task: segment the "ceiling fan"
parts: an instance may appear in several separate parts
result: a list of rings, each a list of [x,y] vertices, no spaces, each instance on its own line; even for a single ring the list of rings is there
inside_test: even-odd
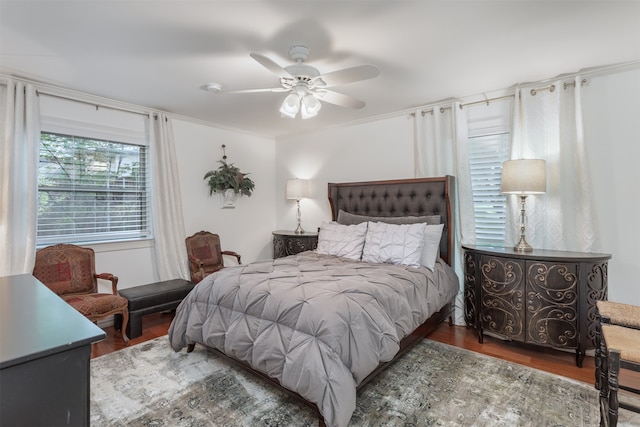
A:
[[[251,57],[279,77],[281,87],[258,89],[223,90],[221,85],[217,83],[208,83],[204,88],[209,91],[216,93],[247,93],[270,92],[290,92],[282,104],[280,110],[283,117],[295,118],[299,110],[303,119],[316,116],[321,107],[321,101],[349,108],[361,108],[365,106],[364,102],[351,96],[327,89],[335,86],[370,79],[379,75],[379,69],[373,65],[362,65],[322,74],[315,68],[302,62],[308,58],[309,48],[302,45],[294,45],[289,50],[290,57],[297,62],[288,66],[282,67],[266,56],[256,53],[250,53]]]

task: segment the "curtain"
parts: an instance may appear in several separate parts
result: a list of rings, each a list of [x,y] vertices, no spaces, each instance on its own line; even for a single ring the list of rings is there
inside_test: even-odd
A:
[[[535,248],[588,252],[600,252],[600,239],[596,220],[592,189],[584,140],[581,104],[581,76],[576,76],[572,81],[555,80],[544,87],[522,86],[517,88],[515,93],[513,135],[511,159],[537,158],[546,160],[547,189],[545,194],[529,196],[526,201],[527,224],[526,229],[526,240]],[[519,235],[519,198],[511,195],[508,199],[507,241],[515,243]]]
[[[160,280],[169,280],[179,278],[190,279],[187,260],[185,241],[185,233],[179,179],[171,121],[165,114],[158,114],[151,118],[146,118],[151,150],[152,195],[156,269]]]
[[[473,213],[473,203],[468,155],[468,135],[466,111],[460,107],[459,101],[444,105],[435,106],[429,111],[417,111],[414,116],[415,120],[414,134],[415,172],[415,177],[430,177],[448,175],[453,175],[456,179],[455,198],[456,202],[453,214],[454,226],[456,231],[455,236],[454,260],[453,267],[459,278],[459,292],[456,298],[456,307],[455,324],[464,325],[464,310],[463,255],[461,244],[475,244],[475,225]]]
[[[35,260],[37,216],[37,181],[39,156],[40,133],[38,100],[35,88],[30,84],[26,84],[9,79],[6,86],[1,86],[3,104],[0,117],[3,129],[1,138],[0,159],[0,276],[23,274],[31,274]]]

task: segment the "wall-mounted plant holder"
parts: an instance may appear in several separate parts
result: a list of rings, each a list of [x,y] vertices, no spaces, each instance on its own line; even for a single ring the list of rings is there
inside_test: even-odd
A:
[[[220,194],[222,207],[224,209],[235,208],[236,201],[237,197],[237,193],[232,189],[226,189]]]
[[[218,169],[207,172],[204,177],[208,184],[210,191],[210,196],[214,193],[220,193],[221,203],[221,208],[234,208],[237,196],[242,195],[250,196],[255,186],[254,182],[247,176],[250,174],[241,172],[239,168],[226,161],[227,158],[225,150],[226,146],[222,144],[223,156],[219,162],[221,165]]]

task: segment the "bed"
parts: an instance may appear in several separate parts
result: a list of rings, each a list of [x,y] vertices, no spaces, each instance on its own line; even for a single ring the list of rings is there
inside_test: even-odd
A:
[[[458,291],[458,279],[453,270],[453,203],[454,177],[446,177],[328,184],[328,193],[333,219],[320,224],[318,249],[282,258],[226,268],[209,276],[199,283],[178,307],[169,331],[170,344],[176,352],[186,347],[189,352],[198,343],[227,357],[313,408],[317,412],[320,426],[342,427],[347,425],[355,407],[356,392],[377,374],[448,318],[451,323],[455,296]]]

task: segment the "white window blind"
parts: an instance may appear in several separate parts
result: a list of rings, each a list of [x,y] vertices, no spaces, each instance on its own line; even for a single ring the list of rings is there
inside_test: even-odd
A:
[[[500,133],[496,134],[477,136],[469,138],[469,158],[471,175],[476,234],[476,245],[487,245],[500,246],[504,245],[505,236],[506,206],[506,197],[500,193],[500,186],[502,163],[509,159],[510,149],[510,133]]]
[[[37,239],[39,246],[57,243],[80,243],[129,240],[150,237],[150,220],[147,171],[147,146],[52,133],[42,132],[41,139],[38,185],[38,216]]]

